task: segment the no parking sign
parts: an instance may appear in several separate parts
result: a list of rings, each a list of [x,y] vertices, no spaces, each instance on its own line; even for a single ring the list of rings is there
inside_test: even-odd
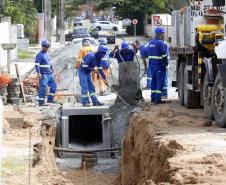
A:
[[[133,19],[132,23],[135,25],[138,24],[138,20],[137,19]]]
[[[134,26],[134,37],[136,37],[136,25],[138,24],[138,20],[137,19],[133,19],[132,22]]]

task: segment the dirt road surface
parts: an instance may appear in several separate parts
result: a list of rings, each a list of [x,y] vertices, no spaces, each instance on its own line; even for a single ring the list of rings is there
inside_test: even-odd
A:
[[[224,185],[226,182],[226,134],[225,129],[218,128],[214,123],[212,127],[203,127],[203,123],[207,121],[204,117],[203,111],[199,109],[193,110],[182,108],[176,100],[170,104],[162,105],[158,106],[147,103],[142,109],[137,112],[131,113],[129,127],[126,135],[124,139],[121,162],[121,170],[117,173],[101,173],[94,170],[87,170],[85,174],[82,169],[76,168],[67,170],[60,168],[56,170],[48,169],[44,169],[41,165],[31,168],[31,184],[47,184],[51,185],[55,184],[78,185],[83,185],[84,178],[87,185],[112,185],[110,184],[137,185],[170,184],[203,184]],[[19,129],[15,129],[7,128],[3,138],[2,169],[2,184],[11,185],[26,185],[29,181],[29,128]],[[22,113],[26,121],[32,123],[31,134],[31,145],[40,142],[39,130],[41,124],[40,117],[42,112],[33,107],[24,109]]]

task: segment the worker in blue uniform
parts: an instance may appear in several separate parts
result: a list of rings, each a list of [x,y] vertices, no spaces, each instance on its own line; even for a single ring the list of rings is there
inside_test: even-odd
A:
[[[118,63],[127,62],[133,62],[134,60],[135,53],[133,49],[129,48],[129,43],[127,41],[123,41],[121,44],[121,48],[119,51],[119,46],[117,45],[115,45],[115,48],[111,51],[113,52],[110,52],[109,56],[117,59]]]
[[[53,76],[53,68],[51,64],[49,56],[47,52],[50,46],[50,44],[48,40],[44,39],[41,44],[42,45],[42,49],[36,56],[35,63],[35,67],[39,80],[39,93],[38,91],[39,100],[38,98],[39,106],[43,106],[47,104],[45,104],[45,99],[47,86],[51,87],[50,88],[50,89],[47,101],[49,103],[55,103],[54,98],[56,92],[57,86]]]
[[[164,83],[162,93],[162,99],[167,99],[168,97],[168,67],[170,66],[167,66],[166,69],[166,71]],[[170,47],[169,42],[168,44],[165,40],[164,42],[167,46],[167,57],[168,65],[170,62]]]
[[[102,69],[106,77],[107,82],[109,78],[109,72],[110,64],[109,57],[109,53],[106,53],[106,54],[101,60]],[[106,85],[103,79],[101,78],[99,78],[99,94],[101,95],[105,95],[106,91]],[[107,40],[105,39],[100,39],[99,41],[100,45],[105,45],[106,47],[107,43]]]
[[[145,47],[141,47],[141,52],[142,58],[149,58],[148,72],[147,73],[149,77],[150,75],[151,89],[152,92],[151,97],[151,101],[157,104],[161,103],[161,99],[162,91],[164,83],[166,71],[166,67],[168,66],[167,53],[167,46],[164,42],[164,34],[165,30],[161,27],[157,27],[155,30],[155,38],[150,41]]]
[[[92,80],[91,73],[93,71],[94,71],[101,75],[101,79],[102,77],[106,83],[106,77],[104,73],[103,72],[101,64],[101,59],[105,56],[108,51],[108,50],[107,46],[103,45],[100,45],[98,48],[97,52],[92,52],[88,54],[84,57],[78,70],[79,80],[80,80],[81,92],[81,101],[83,106],[85,107],[89,107],[90,105],[88,102],[88,92],[90,96],[93,104],[93,106],[101,106],[105,104],[99,102],[96,96],[95,92],[95,88]],[[97,67],[96,69],[94,68]]]

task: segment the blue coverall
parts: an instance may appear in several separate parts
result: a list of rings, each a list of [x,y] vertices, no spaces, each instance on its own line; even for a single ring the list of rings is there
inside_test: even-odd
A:
[[[88,103],[88,91],[91,98],[92,102],[94,106],[99,102],[97,98],[95,93],[95,89],[91,76],[91,72],[95,70],[93,69],[97,66],[99,72],[103,79],[106,80],[106,79],[105,75],[102,70],[101,58],[98,54],[98,52],[95,53],[91,52],[84,57],[78,70],[79,80],[80,80],[81,92],[81,100],[83,105],[89,104]]]
[[[126,51],[120,50],[114,53],[112,51],[109,55],[109,56],[117,59],[118,63],[125,62],[133,62],[134,60],[134,56],[135,54],[133,49],[130,48]]]
[[[162,96],[163,96],[167,97],[168,95],[168,68],[167,66],[166,71],[165,78],[162,92]],[[165,40],[164,42],[167,46],[167,55],[168,65],[170,62],[170,46]]]
[[[142,57],[145,58],[149,57],[149,62],[148,69],[147,73],[150,78],[151,85],[151,90],[152,92],[151,97],[151,101],[156,103],[157,104],[161,102],[161,96],[165,78],[166,70],[166,66],[168,65],[167,56],[167,47],[165,43],[162,40],[158,39],[153,39],[145,46],[147,47],[143,47],[139,48],[142,50],[140,52]],[[150,87],[150,84],[148,84],[149,85]]]
[[[47,84],[50,88],[50,90],[47,102],[53,102],[54,97],[56,92],[57,86],[52,74],[53,72],[53,70],[48,53],[42,50],[36,56],[35,62],[35,66],[36,72],[41,74],[41,78],[39,80],[39,90],[38,94],[39,98],[39,105],[44,104],[46,94]]]
[[[109,54],[108,53],[104,56],[105,57],[101,59],[101,64],[103,69],[108,69],[110,65],[109,58]]]

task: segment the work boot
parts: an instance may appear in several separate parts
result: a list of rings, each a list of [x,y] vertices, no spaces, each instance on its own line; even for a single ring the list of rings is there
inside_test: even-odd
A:
[[[161,99],[168,99],[168,96],[161,96]]]
[[[100,96],[104,96],[105,94],[102,90],[99,94]]]
[[[95,106],[103,106],[104,104],[105,103],[98,102],[92,105]]]
[[[83,103],[83,107],[90,107],[92,106],[88,103],[84,104]]]

